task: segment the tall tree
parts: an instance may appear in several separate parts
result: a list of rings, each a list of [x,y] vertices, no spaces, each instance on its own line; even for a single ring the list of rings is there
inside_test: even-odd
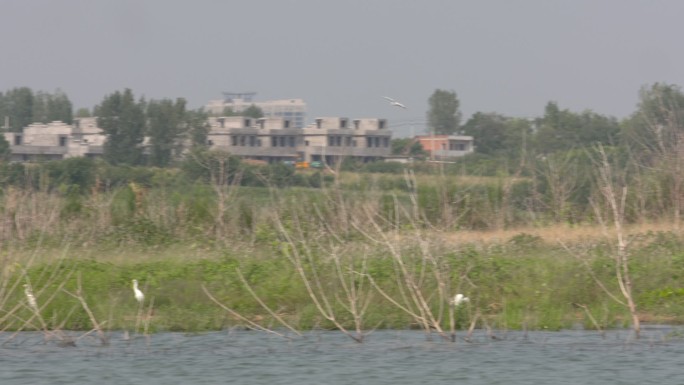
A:
[[[34,98],[33,91],[27,87],[21,87],[12,89],[6,92],[3,98],[4,104],[5,116],[9,117],[10,129],[13,132],[21,132],[22,129],[32,123],[33,115],[33,106]]]
[[[532,127],[531,122],[526,119],[518,118],[510,118],[497,113],[487,113],[477,112],[466,122],[462,128],[464,133],[474,137],[475,151],[482,154],[493,155],[502,155],[512,157],[517,157],[522,150],[526,140],[532,135]]]
[[[71,125],[73,121],[73,106],[67,95],[59,89],[47,99],[47,117],[48,121],[61,121]]]
[[[0,162],[3,161],[7,161],[10,159],[11,153],[10,143],[5,139],[4,135],[0,134]]]
[[[150,138],[150,152],[149,163],[154,166],[163,167],[168,166],[174,158],[179,155],[182,149],[181,134],[185,127],[186,101],[180,97],[175,102],[169,99],[165,99],[160,101],[150,101],[147,107],[147,114],[149,125],[148,134]]]
[[[186,132],[187,137],[190,141],[192,147],[205,147],[207,144],[208,134],[210,130],[210,126],[208,122],[208,113],[201,108],[200,109],[187,111],[185,116]]]
[[[506,128],[507,118],[502,115],[495,113],[487,113],[477,112],[469,119],[463,127],[464,134],[474,137],[475,152],[490,155],[505,149]]]
[[[71,124],[73,120],[73,116],[72,105],[66,94],[59,90],[52,94],[40,91],[36,92],[33,98],[32,123],[39,122],[44,123],[48,123],[52,121],[61,121],[68,124]]]
[[[661,176],[664,185],[659,189],[670,193],[669,204],[672,208],[672,219],[678,227],[684,214],[684,94],[679,86],[670,84],[656,83],[640,90],[638,108],[634,115],[624,123],[624,140],[637,156],[639,164]]]
[[[127,89],[122,93],[118,91],[105,97],[101,104],[95,107],[95,114],[97,118],[98,126],[102,128],[107,137],[104,147],[104,158],[112,164],[128,164],[133,165],[140,164],[143,159],[143,150],[142,145],[144,138],[145,123],[144,106],[143,100],[136,102],[131,89]]]
[[[459,111],[460,103],[455,92],[436,89],[428,100],[429,108],[427,115],[428,126],[432,133],[437,134],[444,134],[451,135],[458,132],[461,116],[461,112]]]
[[[567,109],[561,110],[555,102],[550,102],[546,104],[544,117],[539,120],[539,124],[535,139],[536,152],[547,154],[559,151],[569,150],[573,148],[594,146],[598,144],[605,145],[615,145],[619,136],[620,128],[619,122],[614,118],[601,115],[589,110],[579,113],[572,112]]]

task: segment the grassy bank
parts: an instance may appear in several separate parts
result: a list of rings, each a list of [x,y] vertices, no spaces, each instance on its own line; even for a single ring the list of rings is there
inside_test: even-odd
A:
[[[337,328],[327,315],[331,313],[340,325],[353,330],[360,317],[362,328],[419,328],[422,324],[403,306],[416,313],[406,285],[415,283],[439,323],[446,331],[449,323],[448,297],[457,292],[465,293],[472,301],[454,312],[457,328],[467,328],[474,319],[476,327],[499,329],[561,329],[580,324],[588,328],[624,327],[629,320],[626,309],[608,296],[598,285],[596,279],[617,294],[610,242],[595,234],[564,244],[531,233],[501,234],[492,242],[454,240],[455,234],[431,233],[394,233],[388,244],[351,236],[343,242],[309,238],[296,239],[294,230],[278,241],[256,246],[240,243],[219,249],[181,243],[170,247],[58,247],[6,250],[3,256],[0,326],[2,330],[43,329],[26,299],[22,285],[30,282],[46,328],[90,330],[93,322],[75,296],[79,276],[84,300],[103,329],[135,330],[136,323],[148,322],[149,331],[199,331],[251,325],[246,320],[268,328],[283,328],[277,317],[296,329]],[[684,323],[684,287],[680,285],[684,269],[684,241],[673,232],[636,229],[630,236],[635,297],[645,321]],[[131,279],[138,279],[147,298],[141,313],[131,288]],[[203,287],[221,303],[245,319],[223,309],[204,292]],[[362,312],[349,311],[352,304],[366,307]],[[356,292],[353,298],[345,294],[352,286]],[[307,283],[314,288],[315,298],[307,290]],[[293,256],[299,252],[301,267]],[[323,303],[324,313],[315,303]],[[397,264],[404,263],[405,273]]]

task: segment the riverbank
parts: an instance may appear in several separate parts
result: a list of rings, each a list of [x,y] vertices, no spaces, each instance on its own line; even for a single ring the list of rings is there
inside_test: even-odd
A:
[[[378,243],[354,237],[335,244],[301,238],[256,244],[241,243],[219,248],[187,243],[160,247],[66,247],[7,251],[4,256],[0,330],[78,329],[91,330],[95,319],[102,330],[193,331],[218,330],[238,326],[305,330],[317,328],[331,329],[424,328],[423,318],[434,317],[434,322],[447,334],[452,316],[456,329],[489,328],[504,330],[559,330],[578,326],[603,329],[628,326],[629,318],[627,310],[600,287],[619,297],[610,238],[603,238],[596,229],[572,236],[567,228],[562,242],[527,230],[486,236],[482,233],[468,239],[464,233],[406,233]],[[680,284],[684,268],[684,243],[678,234],[660,225],[630,229],[631,270],[638,309],[644,322],[684,323],[684,288]],[[464,293],[471,301],[455,309],[448,302],[455,292]],[[23,284],[31,286],[39,308],[37,315],[26,300]],[[131,280],[137,279],[146,298],[142,306],[134,299]],[[420,296],[427,306],[421,309],[412,296]],[[83,302],[73,294],[81,293]],[[406,287],[417,286],[413,292]]]

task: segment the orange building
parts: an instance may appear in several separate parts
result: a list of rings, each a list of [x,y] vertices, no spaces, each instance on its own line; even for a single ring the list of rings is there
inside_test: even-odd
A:
[[[473,136],[449,135],[425,135],[423,136],[417,136],[416,140],[420,142],[424,150],[429,153],[431,159],[443,159],[463,156],[468,154],[474,152]]]

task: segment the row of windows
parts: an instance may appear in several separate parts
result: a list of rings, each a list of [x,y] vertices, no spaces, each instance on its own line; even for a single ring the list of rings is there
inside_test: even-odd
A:
[[[462,143],[450,143],[449,145],[449,149],[453,151],[465,151],[466,149],[466,144]]]
[[[239,146],[260,147],[262,144],[260,139],[254,135],[231,135],[231,146]],[[357,140],[350,136],[333,135],[328,137],[328,146],[333,147],[357,147]],[[297,136],[271,136],[271,147],[297,147]],[[390,141],[389,137],[370,136],[366,138],[366,147],[373,148],[389,147]],[[310,145],[307,140],[304,145]]]
[[[64,135],[60,135],[58,138],[59,142],[59,146],[63,147],[67,146],[68,141],[68,137]],[[14,145],[18,146],[23,144],[23,139],[22,135],[15,135],[14,138]]]
[[[262,144],[261,139],[254,135],[231,135],[231,146],[238,146],[261,147]],[[297,142],[295,136],[271,136],[271,147],[295,147]]]
[[[366,144],[368,148],[370,148],[377,147],[375,148],[383,147],[387,148],[388,147],[390,142],[389,137],[379,137],[375,136],[377,137],[367,137],[366,140]]]
[[[344,146],[349,147],[356,147],[357,143],[355,139],[354,139],[350,136],[328,136],[328,146],[333,147],[340,147],[344,145]]]

